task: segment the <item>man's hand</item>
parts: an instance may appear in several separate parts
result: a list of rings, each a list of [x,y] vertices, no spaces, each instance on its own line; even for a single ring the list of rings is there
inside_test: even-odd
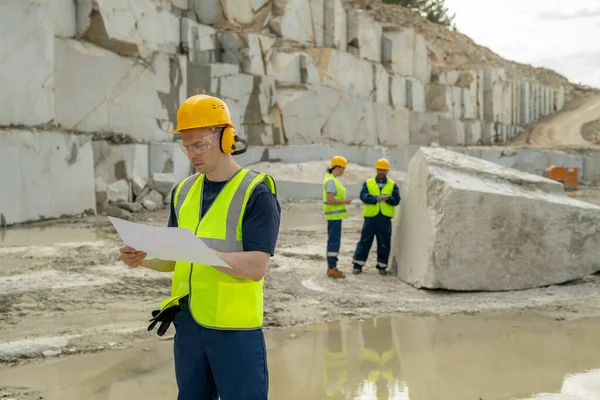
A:
[[[345,204],[348,205],[353,201],[349,198],[346,198],[344,201]]]
[[[383,202],[387,201],[390,197],[390,196],[386,194],[381,194],[383,195],[380,195],[376,197],[378,202]]]
[[[132,268],[136,268],[141,265],[145,258],[147,254],[141,251],[137,251],[129,246],[125,246],[120,248],[120,259],[127,265]]]

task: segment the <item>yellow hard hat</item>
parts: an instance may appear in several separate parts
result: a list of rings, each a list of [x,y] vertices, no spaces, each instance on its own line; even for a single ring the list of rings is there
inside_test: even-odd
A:
[[[167,133],[178,133],[184,130],[196,128],[203,128],[224,125],[233,128],[235,128],[231,121],[230,113],[228,107],[222,100],[212,96],[200,94],[202,95],[195,95],[190,97],[179,107],[177,115],[177,128]]]
[[[382,158],[378,160],[377,161],[375,164],[375,168],[378,169],[384,170],[388,170],[390,169],[390,165],[387,159],[383,158]]]
[[[345,157],[341,156],[334,156],[331,160],[331,167],[339,167],[346,168],[348,164],[347,160]]]

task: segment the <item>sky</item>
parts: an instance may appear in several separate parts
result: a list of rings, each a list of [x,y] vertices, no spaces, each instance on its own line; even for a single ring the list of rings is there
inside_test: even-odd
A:
[[[567,77],[570,81],[600,88],[600,0],[444,0],[451,13],[456,13],[455,23],[459,31],[470,37],[479,44],[487,47],[504,58],[541,67],[546,67],[554,70]]]

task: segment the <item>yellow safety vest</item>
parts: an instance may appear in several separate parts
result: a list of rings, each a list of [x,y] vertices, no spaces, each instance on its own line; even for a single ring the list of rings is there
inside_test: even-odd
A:
[[[364,204],[363,213],[363,217],[373,217],[379,214],[380,211],[385,216],[392,218],[394,215],[394,207],[386,202],[379,202],[375,204]],[[366,180],[367,189],[370,195],[374,196],[378,196],[382,194],[392,195],[395,183],[394,181],[388,178],[386,183],[384,187],[380,189],[377,183],[375,178],[370,178]]]
[[[325,377],[324,382],[326,394],[331,397],[343,387],[347,381],[347,363],[348,353],[346,349],[340,352],[332,352],[326,349],[325,358]]]
[[[373,383],[377,382],[380,378],[380,376],[384,378],[388,383],[392,383],[394,379],[393,373],[389,367],[384,370],[384,366],[390,361],[395,358],[396,354],[395,349],[391,349],[381,354],[381,355],[375,351],[367,348],[363,348],[363,357],[367,360],[379,366],[377,369],[372,370],[368,373],[367,380]]]
[[[178,304],[179,299],[189,294],[189,303],[190,313],[198,324],[207,327],[219,329],[253,329],[261,327],[263,322],[263,279],[257,282],[247,279],[235,278],[207,265],[176,261],[172,283],[171,297],[162,302],[161,310]],[[271,176],[242,168],[224,186],[204,216],[200,219],[204,174],[194,174],[179,184],[174,195],[174,206],[179,227],[189,229],[209,247],[222,252],[243,252],[242,235],[242,220],[249,197],[257,185],[264,181],[274,194],[276,194],[275,184]]]
[[[342,200],[346,198],[346,189],[336,177],[333,174],[329,173],[325,176],[323,183],[323,208],[326,221],[327,220],[339,220],[347,218],[346,204],[332,205],[327,202],[327,193],[326,186],[328,181],[333,180],[335,183],[336,189],[336,193],[334,199],[338,200]]]

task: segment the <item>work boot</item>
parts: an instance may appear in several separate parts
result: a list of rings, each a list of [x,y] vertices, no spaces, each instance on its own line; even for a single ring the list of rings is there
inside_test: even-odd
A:
[[[388,273],[386,269],[378,269],[379,274],[383,276],[389,275],[388,274]]]
[[[361,272],[363,271],[359,268],[353,268],[353,274],[356,275],[363,273]]]
[[[335,268],[328,268],[327,275],[329,277],[336,279],[341,278],[345,278],[345,275],[341,271],[336,268],[338,267],[333,267]]]

